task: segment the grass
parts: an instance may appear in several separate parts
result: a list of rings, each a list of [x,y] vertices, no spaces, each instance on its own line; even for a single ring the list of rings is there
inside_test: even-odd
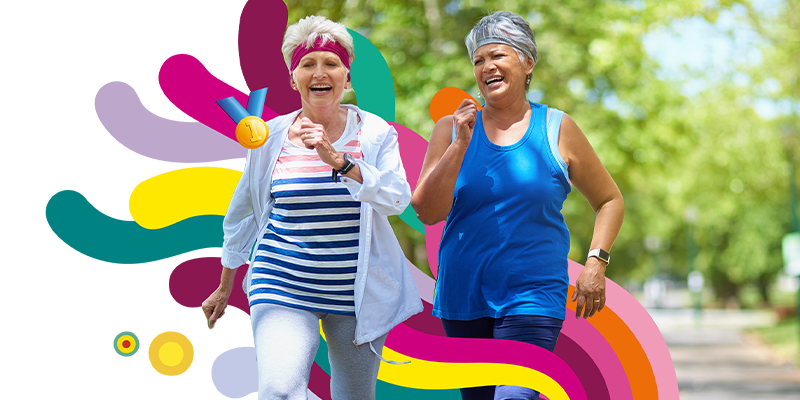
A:
[[[776,356],[782,360],[793,360],[795,365],[800,365],[800,325],[797,316],[783,321],[772,327],[754,328],[748,331],[758,336],[761,341],[768,345]]]

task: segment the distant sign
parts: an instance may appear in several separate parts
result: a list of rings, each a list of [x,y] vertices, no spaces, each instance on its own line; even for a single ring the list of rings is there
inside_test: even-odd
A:
[[[785,273],[790,276],[800,276],[800,232],[796,232],[785,235],[782,241],[782,250],[785,269]]]

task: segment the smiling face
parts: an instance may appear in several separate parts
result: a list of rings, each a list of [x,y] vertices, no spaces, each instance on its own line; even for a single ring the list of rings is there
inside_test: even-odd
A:
[[[526,58],[525,64],[521,63],[518,54],[514,48],[508,45],[499,43],[491,43],[480,47],[474,52],[473,59],[474,74],[480,91],[488,103],[506,100],[513,101],[520,96],[525,97],[527,75],[532,72],[534,65],[533,60]]]
[[[348,84],[347,79],[348,72],[336,54],[328,51],[315,51],[307,54],[303,57],[294,72],[292,87],[300,93],[304,107],[307,105],[313,108],[323,109],[334,106],[338,107],[344,90]]]

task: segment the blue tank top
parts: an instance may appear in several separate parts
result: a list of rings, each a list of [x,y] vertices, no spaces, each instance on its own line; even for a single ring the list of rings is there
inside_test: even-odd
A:
[[[571,189],[566,165],[557,150],[558,134],[563,113],[553,108],[548,122],[547,106],[531,103],[531,117],[527,131],[517,143],[507,146],[499,146],[489,141],[484,131],[480,112],[456,182],[453,206],[446,223],[439,251],[440,264],[433,309],[434,316],[455,320],[470,320],[485,317],[498,318],[511,315],[538,315],[561,319],[565,317],[568,286],[568,254],[570,246],[569,232],[561,212],[562,205]]]

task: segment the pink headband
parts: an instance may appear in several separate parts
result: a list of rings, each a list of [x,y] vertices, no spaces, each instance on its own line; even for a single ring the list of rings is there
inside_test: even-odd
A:
[[[306,47],[305,42],[296,47],[291,58],[291,66],[289,71],[290,75],[297,67],[304,56],[311,52],[318,51],[328,51],[337,55],[347,69],[350,69],[349,56],[345,48],[334,40],[330,40],[324,45],[322,45],[322,37],[318,37],[313,46],[309,48]]]

